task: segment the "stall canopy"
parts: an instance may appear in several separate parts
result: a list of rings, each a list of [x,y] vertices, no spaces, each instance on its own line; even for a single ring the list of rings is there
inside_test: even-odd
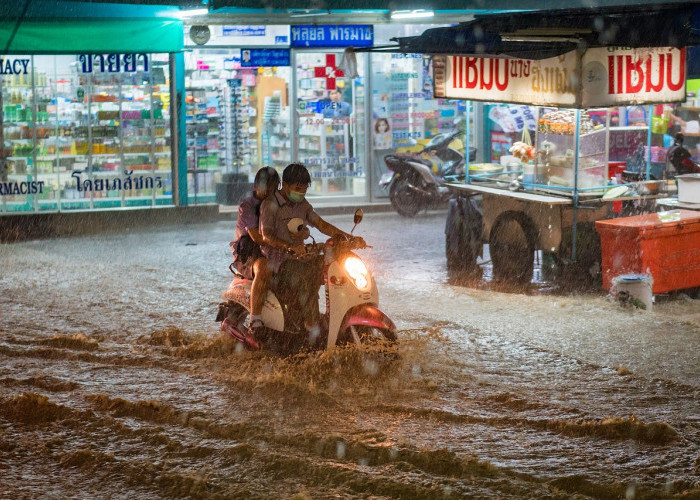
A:
[[[400,50],[408,52],[429,52],[433,54],[448,54],[506,56],[528,59],[542,59],[565,53],[577,48],[608,47],[612,46],[637,48],[646,47],[682,47],[700,44],[700,6],[691,3],[637,7],[626,6],[610,8],[576,9],[476,16],[475,20],[451,27],[429,29],[419,36],[398,38]]]
[[[647,48],[652,47],[693,47],[700,44],[700,6],[695,2],[667,4],[571,9],[479,15],[472,21],[449,27],[428,29],[420,36],[397,38],[398,45],[382,47],[374,50],[408,53],[467,55],[496,58],[514,58],[535,60],[552,58],[576,50],[606,47]],[[700,78],[700,54],[690,48],[688,56],[688,78]]]

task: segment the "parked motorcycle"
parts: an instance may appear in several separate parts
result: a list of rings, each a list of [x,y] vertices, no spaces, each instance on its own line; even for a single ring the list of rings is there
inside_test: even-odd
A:
[[[221,321],[221,330],[226,332],[247,349],[256,350],[262,347],[281,353],[291,353],[306,349],[329,349],[337,345],[355,344],[359,346],[379,341],[396,342],[396,327],[390,318],[378,308],[378,293],[375,281],[369,270],[353,250],[368,248],[361,240],[333,236],[324,243],[310,243],[305,245],[306,253],[296,258],[323,257],[323,283],[325,287],[326,311],[321,316],[321,330],[317,339],[310,339],[303,320],[293,313],[295,309],[291,304],[282,303],[273,290],[268,291],[262,313],[262,320],[266,328],[262,339],[252,339],[248,334],[250,294],[252,283],[238,273],[223,294],[216,321]],[[355,212],[355,227],[362,219],[362,209]],[[304,227],[300,225],[295,231],[302,231]]]
[[[422,210],[447,202],[452,194],[444,183],[457,180],[465,174],[465,165],[464,150],[455,143],[462,143],[455,138],[464,132],[457,130],[450,133],[438,134],[431,139],[420,153],[425,153],[436,156],[440,162],[432,162],[418,155],[411,156],[392,154],[384,157],[385,164],[390,171],[382,176],[379,183],[382,188],[388,191],[392,205],[401,216],[412,217]],[[476,157],[476,148],[469,148],[469,160],[474,161]]]

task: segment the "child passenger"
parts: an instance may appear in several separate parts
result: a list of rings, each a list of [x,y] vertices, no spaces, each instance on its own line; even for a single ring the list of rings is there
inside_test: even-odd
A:
[[[271,273],[268,267],[268,261],[260,249],[263,239],[259,224],[261,203],[278,189],[280,182],[280,177],[275,169],[269,166],[260,169],[255,176],[252,195],[241,202],[239,207],[235,238],[230,244],[233,252],[234,266],[245,278],[253,280],[250,299],[250,309],[249,334],[259,342],[264,326],[261,318],[262,310],[268,289]]]

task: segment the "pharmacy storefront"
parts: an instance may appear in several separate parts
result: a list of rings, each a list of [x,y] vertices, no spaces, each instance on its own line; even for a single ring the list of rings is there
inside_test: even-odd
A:
[[[0,145],[0,213],[48,212],[143,206],[174,205],[170,91],[172,54],[182,51],[182,23],[176,20],[133,19],[129,20],[81,20],[66,23],[26,21],[19,26],[7,55],[0,56]],[[7,37],[12,27],[3,25],[0,35]]]
[[[318,200],[371,200],[387,195],[378,188],[379,177],[386,171],[382,157],[394,151],[419,151],[422,144],[438,133],[454,130],[457,117],[465,115],[465,101],[432,98],[432,71],[428,58],[421,55],[357,53],[355,60],[343,60],[345,47],[368,47],[389,42],[389,38],[421,33],[427,26],[351,25],[234,26],[211,25],[205,46],[194,42],[201,33],[192,33],[192,27],[185,26],[185,53],[188,178],[189,203],[212,202],[236,204],[249,188],[249,184],[258,168],[269,165],[281,170],[295,160],[307,165],[313,177],[308,195]]]

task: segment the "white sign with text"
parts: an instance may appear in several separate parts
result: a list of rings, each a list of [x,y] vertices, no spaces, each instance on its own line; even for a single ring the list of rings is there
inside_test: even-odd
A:
[[[574,51],[552,58],[541,60],[506,59],[437,55],[433,57],[435,84],[435,97],[456,98],[481,101],[519,103],[523,104],[586,108],[633,104],[676,102],[685,100],[686,55],[685,49],[667,48],[628,49],[622,48],[596,48],[585,51],[582,56]]]

